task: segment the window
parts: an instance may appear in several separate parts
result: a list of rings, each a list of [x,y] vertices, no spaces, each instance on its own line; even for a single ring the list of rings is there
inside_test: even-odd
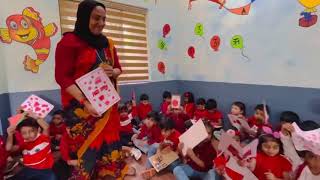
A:
[[[147,10],[142,8],[132,6],[113,2],[107,0],[99,1],[104,3],[107,9],[106,21],[106,25],[103,31],[104,35],[113,40],[115,44],[123,71],[118,80],[121,82],[127,82],[149,80],[148,63],[147,38],[146,19]],[[80,1],[78,0],[59,0],[61,27],[62,33],[70,31],[73,31],[76,18],[77,7]]]

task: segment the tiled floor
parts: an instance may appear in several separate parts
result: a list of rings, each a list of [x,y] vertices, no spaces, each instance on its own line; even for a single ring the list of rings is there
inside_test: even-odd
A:
[[[134,159],[130,157],[127,161],[129,165],[133,166],[136,170],[137,173],[135,177],[126,177],[125,180],[142,180],[144,179],[140,176],[141,172],[145,170],[145,163],[147,159],[145,155],[138,161],[135,161]],[[173,177],[172,173],[166,172],[162,172],[164,173],[161,173],[152,178],[151,180],[175,180],[174,175]]]

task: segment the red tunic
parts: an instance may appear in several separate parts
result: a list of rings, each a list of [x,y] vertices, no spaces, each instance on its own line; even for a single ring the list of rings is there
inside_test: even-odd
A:
[[[161,113],[165,115],[167,114],[168,108],[170,104],[171,103],[169,103],[165,101],[165,103],[164,101],[161,105]]]
[[[168,137],[163,140],[163,144],[164,143],[167,145],[168,144],[174,152],[176,150],[180,141],[179,142],[179,138],[181,134],[181,133],[176,130],[173,130],[173,131]]]
[[[195,104],[193,103],[188,103],[184,105],[184,109],[186,113],[187,114],[189,119],[193,118],[194,116],[195,108]]]
[[[161,130],[158,125],[155,125],[150,128],[149,128],[145,125],[144,124],[141,128],[141,132],[138,135],[137,139],[144,139],[142,138],[147,137],[148,141],[149,146],[150,145],[155,143],[159,143],[161,142],[163,138],[161,134]]]
[[[137,107],[138,116],[140,120],[143,120],[147,118],[148,113],[152,111],[152,107],[151,104],[143,105],[145,104],[140,103]]]
[[[48,169],[52,168],[54,161],[53,156],[51,152],[51,148],[50,141],[49,137],[45,136],[46,135],[40,134],[34,141],[30,142],[25,142],[19,146],[22,151],[23,157],[23,162],[25,166],[35,169]]]
[[[62,134],[66,133],[66,125],[63,123],[61,124],[57,127],[54,123],[50,123],[50,129],[49,127],[50,136],[56,137],[54,136],[59,135],[64,135]]]
[[[223,116],[221,112],[217,110],[216,110],[212,112],[210,112],[208,111],[207,115],[207,119],[212,123],[221,123],[218,121],[223,119]]]
[[[194,114],[194,119],[196,120],[203,119],[204,120],[207,116],[207,110],[203,109],[205,110],[201,110],[197,109]]]
[[[255,126],[260,130],[261,130],[263,126],[267,126],[272,128],[273,127],[269,124],[265,124],[264,122],[262,123],[256,118],[254,117],[256,116],[253,116],[248,119],[248,123],[251,128],[254,126]]]
[[[211,143],[211,141],[206,141],[204,142],[203,142],[194,148],[193,150],[195,154],[200,160],[204,162],[205,166],[204,168],[203,168],[199,166],[193,161],[189,158],[187,158],[187,164],[193,168],[193,169],[198,171],[205,172],[209,171],[213,166],[213,160],[214,160],[216,156],[216,152]]]
[[[273,157],[267,156],[266,154],[259,152],[258,154],[257,152],[256,162],[256,166],[254,172],[253,172],[259,180],[267,180],[265,174],[266,172],[270,172],[274,174],[277,178],[283,178],[283,173],[286,172],[291,172],[292,170],[292,166],[288,159],[281,155],[277,155]]]
[[[85,41],[81,40],[79,37],[72,33],[67,33],[58,44],[56,49],[55,60],[56,58],[55,67],[55,78],[57,82],[61,87],[61,91],[62,103],[64,107],[68,107],[70,102],[74,98],[66,92],[66,88],[74,84],[76,79],[88,73],[96,62],[96,50],[88,45]],[[117,109],[117,105],[114,105],[108,122],[101,133],[98,136],[94,142],[89,146],[92,148],[99,148],[104,139],[108,144],[119,140],[120,118]],[[114,61],[113,68],[117,68],[121,70],[121,68],[115,47],[112,53],[109,49],[105,49],[106,58],[111,59],[113,53]]]
[[[177,114],[172,112],[168,114],[167,117],[175,122],[175,129],[179,131],[181,133],[185,132],[185,121],[189,119],[187,115],[183,113],[181,113]]]
[[[3,171],[5,170],[7,161],[7,155],[8,155],[5,149],[5,144],[1,136],[0,137],[0,179],[3,179]]]
[[[71,160],[70,155],[72,153],[76,153],[85,140],[85,137],[79,135],[74,138],[70,137],[66,132],[62,137],[61,139],[60,146],[60,150],[62,159],[65,161]]]

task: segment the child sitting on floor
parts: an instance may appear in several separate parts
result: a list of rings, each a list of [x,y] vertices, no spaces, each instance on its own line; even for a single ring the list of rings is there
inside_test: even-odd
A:
[[[153,111],[149,113],[148,114],[146,118],[143,122],[143,126],[141,128],[141,132],[132,136],[132,140],[135,146],[145,153],[147,153],[150,148],[151,145],[155,143],[159,143],[162,141],[161,130],[159,127],[158,123],[160,122],[161,118],[161,117],[159,114],[159,113]]]
[[[148,113],[152,111],[152,106],[150,102],[149,101],[149,96],[146,94],[142,94],[140,97],[140,102],[138,106],[137,105],[137,110],[138,116],[140,120],[141,121],[142,121],[147,117]]]
[[[163,94],[163,102],[161,104],[161,110],[160,112],[164,115],[166,115],[168,111],[168,108],[171,103],[171,100],[172,96],[170,92],[168,91],[164,91]]]
[[[60,110],[58,110],[53,113],[53,115],[52,120],[50,124],[49,130],[50,134],[51,142],[53,149],[54,150],[59,150],[60,141],[62,136],[66,131],[66,127],[64,122],[65,118],[65,114],[64,111]]]
[[[207,111],[205,107],[206,103],[206,100],[203,98],[199,98],[196,103],[196,108],[193,119],[196,121],[200,120],[200,119],[204,120],[207,116]]]
[[[172,108],[172,106],[169,106],[169,108],[168,113],[166,117],[167,117],[173,121],[174,121],[175,127],[175,129],[179,131],[180,133],[184,133],[186,128],[185,127],[185,123],[188,119],[188,116],[183,112],[183,108],[182,107],[178,108]]]
[[[11,126],[7,129],[8,135],[6,146],[6,151],[11,151],[13,148],[13,136],[16,130],[17,129],[21,134],[24,141],[22,144],[19,144],[19,147],[22,151],[23,157],[23,161],[25,168],[17,175],[17,179],[29,180],[34,179],[38,179],[55,180],[55,176],[52,170],[53,162],[54,162],[52,153],[51,152],[51,148],[49,134],[48,130],[50,126],[42,119],[37,117],[32,113],[28,111],[28,116],[17,125],[17,127]],[[40,126],[43,131],[41,133]]]
[[[7,159],[7,153],[5,149],[5,143],[1,135],[0,138],[0,155],[1,153],[0,158],[0,178],[1,180],[4,179],[4,170],[6,169]]]
[[[186,119],[192,119],[194,116],[195,108],[194,99],[194,95],[190,92],[185,92],[183,95],[183,110],[184,108],[183,112],[189,117]]]
[[[212,99],[208,99],[206,105],[207,112],[207,116],[206,119],[211,123],[214,128],[221,128],[223,124],[222,123],[223,116],[221,112],[217,109],[217,104],[216,100]]]
[[[174,168],[173,173],[177,180],[185,180],[190,178],[190,177],[194,178],[209,179],[213,179],[216,177],[211,177],[212,173],[208,173],[209,171],[213,166],[212,160],[216,157],[216,152],[213,146],[211,141],[213,137],[212,135],[213,133],[213,128],[209,122],[205,121],[204,120],[204,124],[206,128],[208,135],[207,139],[206,139],[193,149],[188,148],[190,149],[187,150],[187,155],[183,158],[185,158],[186,164],[180,165]],[[180,153],[183,155],[181,151],[183,147],[183,143],[180,143],[178,147]]]
[[[147,169],[146,171],[142,173],[142,175],[145,179],[149,179],[155,175],[156,171],[152,166],[149,160],[149,158],[158,153],[161,153],[165,155],[166,152],[173,151],[177,151],[177,147],[179,143],[179,138],[181,134],[176,130],[173,128],[175,127],[174,123],[171,119],[165,118],[160,122],[161,133],[164,139],[163,140],[160,144],[156,143],[152,145],[147,154],[148,159],[147,162],[147,166],[146,164]],[[178,165],[180,164],[180,160],[176,160],[168,166],[168,168],[171,172]]]

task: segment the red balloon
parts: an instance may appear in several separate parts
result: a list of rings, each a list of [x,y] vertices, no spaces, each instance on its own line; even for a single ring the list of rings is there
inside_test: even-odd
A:
[[[211,47],[214,51],[218,51],[219,49],[220,43],[221,41],[219,36],[216,35],[212,37],[210,43]]]
[[[195,58],[195,48],[192,46],[191,45],[188,49],[188,54],[191,58]]]
[[[165,24],[163,27],[163,38],[165,38],[169,33],[171,29],[170,25],[169,24]]]
[[[160,61],[158,64],[158,71],[163,74],[165,74],[165,67],[166,69],[164,62]]]

